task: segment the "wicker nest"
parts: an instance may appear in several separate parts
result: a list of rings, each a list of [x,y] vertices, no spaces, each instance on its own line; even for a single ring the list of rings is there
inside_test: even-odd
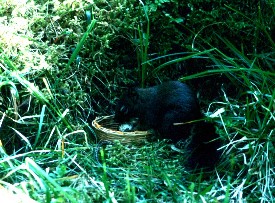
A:
[[[106,140],[111,141],[118,140],[122,143],[140,143],[145,141],[147,137],[147,136],[151,134],[149,131],[143,131],[123,132],[118,130],[118,128],[120,124],[114,121],[114,115],[110,115],[112,116],[106,116],[98,117],[92,122],[92,126],[95,131],[96,135],[98,136],[99,140]]]

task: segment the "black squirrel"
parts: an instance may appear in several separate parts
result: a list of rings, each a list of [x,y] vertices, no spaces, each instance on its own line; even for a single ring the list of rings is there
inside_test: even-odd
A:
[[[217,150],[221,144],[216,140],[219,136],[215,133],[215,129],[213,124],[205,122],[202,115],[196,95],[187,85],[177,81],[169,81],[153,87],[145,88],[136,88],[132,91],[124,95],[117,103],[115,111],[115,120],[119,123],[126,122],[133,118],[137,117],[139,121],[139,130],[155,129],[162,138],[169,139],[175,142],[182,140],[187,140],[192,134],[188,147],[190,154],[188,161],[191,167],[213,167],[220,156]]]

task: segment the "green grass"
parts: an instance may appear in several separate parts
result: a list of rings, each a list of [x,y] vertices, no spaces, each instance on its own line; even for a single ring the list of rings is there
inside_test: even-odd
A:
[[[0,3],[0,49],[0,191],[4,188],[16,195],[24,194],[39,202],[51,203],[56,202],[222,202],[274,202],[274,157],[275,99],[274,44],[265,12],[257,12],[257,21],[229,5],[224,7],[242,16],[247,26],[256,28],[251,38],[251,44],[258,45],[253,53],[247,52],[245,44],[236,44],[213,28],[212,24],[191,32],[192,49],[185,52],[151,57],[154,37],[154,20],[158,15],[141,3],[137,8],[128,2],[116,2],[90,4],[86,1],[65,1],[59,4],[46,1],[18,3],[14,1]],[[213,172],[191,171],[185,168],[187,152],[176,152],[169,142],[162,140],[135,145],[124,145],[118,142],[99,148],[97,137],[91,126],[91,118],[110,113],[121,80],[132,80],[126,76],[136,77],[135,72],[140,67],[142,74],[142,82],[156,79],[161,81],[164,73],[170,73],[178,70],[170,69],[178,64],[187,62],[194,59],[207,64],[212,68],[179,77],[180,81],[209,80],[210,75],[213,85],[222,76],[227,78],[228,83],[219,86],[220,95],[212,100],[203,102],[203,109],[208,118],[214,121],[223,144],[220,150],[223,154],[220,162]],[[138,65],[131,70],[121,66],[115,59],[120,57],[112,47],[123,42],[115,40],[121,35],[127,36],[136,32],[139,43],[134,43],[134,39],[127,40],[129,47],[134,47],[133,53]],[[203,34],[206,28],[213,31],[213,35],[207,39]],[[272,5],[273,1],[264,1],[268,5]],[[265,39],[266,44],[262,45],[261,37]],[[124,17],[121,21],[120,12],[124,13]],[[171,39],[167,39],[164,44],[170,43]],[[166,13],[169,18],[177,18]],[[221,46],[215,47],[216,41]],[[100,159],[96,159],[97,151]],[[256,51],[263,47],[260,52]]]

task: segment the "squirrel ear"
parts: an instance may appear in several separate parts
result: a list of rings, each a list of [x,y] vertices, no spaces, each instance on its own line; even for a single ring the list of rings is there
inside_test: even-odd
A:
[[[137,92],[138,88],[136,87],[131,87],[133,88],[129,88],[128,91],[128,95],[132,97],[130,98],[136,98],[138,95],[138,90]]]

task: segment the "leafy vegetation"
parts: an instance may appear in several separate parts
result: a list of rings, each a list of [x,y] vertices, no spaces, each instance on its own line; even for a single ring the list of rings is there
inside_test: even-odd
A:
[[[0,192],[5,188],[15,196],[26,195],[39,202],[239,202],[274,202],[274,173],[275,85],[274,56],[275,9],[273,0],[253,1],[220,1],[216,0],[183,2],[176,0],[135,1],[69,0],[60,1],[6,0],[0,3]],[[197,91],[204,114],[215,123],[223,145],[221,149],[223,156],[215,171],[209,172],[188,170],[184,167],[186,152],[182,151],[178,152],[165,140],[147,142],[142,145],[124,145],[118,142],[101,147],[91,126],[92,120],[99,115],[108,115],[113,113],[115,100],[126,88],[134,83],[143,86],[151,85],[170,79],[178,79],[187,83]]]

